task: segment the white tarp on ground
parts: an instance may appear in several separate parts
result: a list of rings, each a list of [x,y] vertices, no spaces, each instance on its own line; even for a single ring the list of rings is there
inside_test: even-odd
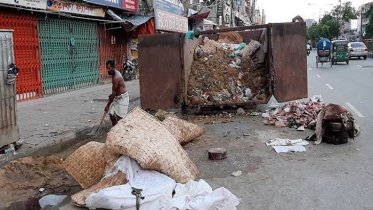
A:
[[[113,175],[120,171],[126,174],[128,182],[127,184],[107,188],[102,190],[97,193],[92,193],[86,200],[87,207],[91,209],[103,208],[108,209],[121,209],[136,210],[136,198],[132,193],[132,187],[143,190],[141,195],[146,198],[140,201],[140,209],[149,209],[172,210],[179,209],[183,210],[187,209],[194,210],[234,210],[239,203],[239,199],[225,188],[220,188],[214,191],[205,181],[201,180],[197,182],[191,180],[186,184],[176,184],[174,180],[158,172],[149,170],[143,170],[136,161],[123,155],[116,163],[112,169],[107,173],[106,177]],[[172,194],[175,189],[174,199]]]
[[[235,210],[240,201],[238,198],[225,188],[219,188],[213,191],[209,184],[202,180],[198,182],[191,180],[186,184],[177,184],[174,197],[165,209],[168,210],[201,210],[205,209],[212,210]]]
[[[110,176],[120,171],[126,174],[128,182],[127,184],[107,188],[102,190],[97,193],[93,193],[87,197],[86,202],[87,207],[91,209],[103,208],[108,209],[121,209],[136,210],[136,197],[132,193],[132,187],[143,190],[141,194],[145,199],[141,200],[140,203],[141,209],[161,209],[165,204],[169,203],[172,197],[172,193],[176,185],[175,181],[167,176],[155,171],[147,170],[143,170],[136,161],[126,156],[122,156],[109,171],[106,176]]]
[[[306,148],[304,146],[309,144],[309,142],[301,139],[292,140],[288,139],[284,139],[276,138],[266,142],[267,147],[268,146],[272,146],[272,148],[277,152],[275,153],[280,153],[299,152],[305,152],[306,150]]]

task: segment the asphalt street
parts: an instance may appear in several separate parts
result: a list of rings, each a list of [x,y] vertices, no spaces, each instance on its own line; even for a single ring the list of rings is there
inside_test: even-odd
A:
[[[345,63],[339,63],[331,68],[329,63],[325,64],[316,68],[316,52],[314,49],[308,57],[308,84],[309,96],[321,93],[326,103],[334,103],[343,105],[352,112],[356,120],[360,123],[362,130],[362,134],[353,141],[349,142],[350,146],[345,146],[350,148],[355,147],[357,152],[343,157],[342,154],[335,154],[336,159],[331,163],[330,168],[341,167],[346,174],[342,178],[340,173],[335,174],[334,184],[338,184],[340,186],[330,192],[336,195],[331,197],[337,198],[340,197],[341,199],[329,201],[334,207],[339,206],[339,209],[373,209],[372,197],[373,195],[372,187],[373,173],[372,161],[373,157],[373,146],[372,142],[373,130],[373,81],[373,59],[364,60],[355,58],[351,59],[349,65]],[[325,204],[319,205],[319,209],[325,209],[326,206],[331,207]],[[325,196],[325,192],[318,193]],[[319,197],[324,202],[328,202]],[[330,174],[330,178],[334,175]]]
[[[307,66],[308,70],[308,84],[309,96],[312,96],[316,94],[321,94],[327,103],[335,103],[343,105],[351,111],[364,129],[364,134],[372,134],[369,128],[371,128],[373,124],[373,96],[372,98],[373,90],[373,59],[367,59],[367,60],[352,58],[349,64],[343,63],[338,63],[331,68],[329,63],[325,63],[324,66],[320,66],[316,69],[316,52],[314,49],[308,57],[308,62]]]

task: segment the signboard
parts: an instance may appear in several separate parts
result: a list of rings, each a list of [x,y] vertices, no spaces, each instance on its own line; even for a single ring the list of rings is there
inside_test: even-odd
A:
[[[224,11],[224,25],[227,26],[231,26],[231,12],[232,10],[231,5],[229,1],[225,1],[224,9],[223,13]]]
[[[178,0],[154,0],[154,8],[157,9],[171,13],[179,15],[182,15],[184,12],[184,8],[182,3]]]
[[[251,18],[251,5],[250,0],[246,0],[246,12],[248,17]]]
[[[48,0],[1,0],[1,3],[14,5],[19,6],[34,8],[39,9],[46,9],[47,1]]]
[[[129,11],[136,12],[137,12],[137,0],[85,0],[83,1],[87,2],[100,5],[113,7]]]
[[[184,17],[171,13],[157,9],[155,9],[156,30],[171,31],[176,32],[180,32],[184,33],[188,31],[188,18]]]
[[[218,25],[222,25],[222,24],[221,20],[223,15],[223,11],[222,2],[221,4],[222,0],[218,0],[220,1],[217,3],[217,21]]]
[[[221,0],[220,0],[217,5],[217,16],[223,16],[223,10],[221,2]]]
[[[93,7],[89,5],[72,2],[65,1],[59,0],[48,0],[47,5],[47,9],[50,10],[59,12],[63,12],[77,14],[92,16],[100,17],[104,17],[105,15],[105,11],[101,8]]]
[[[130,38],[128,42],[127,51],[128,52],[127,56],[130,60],[137,59],[138,59],[138,39],[136,38],[137,39]]]
[[[351,19],[350,22],[351,26],[350,29],[353,30],[357,30],[358,20],[356,19]]]

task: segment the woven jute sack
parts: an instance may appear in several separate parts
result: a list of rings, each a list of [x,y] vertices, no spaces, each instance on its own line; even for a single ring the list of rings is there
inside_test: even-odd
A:
[[[136,160],[143,169],[155,170],[168,176],[180,183],[186,183],[191,179],[193,180],[197,178],[199,172],[196,166],[190,159],[186,152],[175,138],[162,124],[162,123],[141,109],[136,106],[124,119],[120,120],[116,126],[111,129],[107,136],[106,143],[108,150],[113,153],[127,156]]]
[[[174,137],[178,140],[180,144],[185,144],[201,136],[206,132],[204,128],[198,125],[181,119],[174,115],[167,115],[165,119],[162,123]]]
[[[91,187],[87,189],[81,191],[71,196],[75,206],[85,207],[86,205],[86,198],[92,193],[96,193],[103,189],[114,186],[126,184],[127,183],[126,176],[125,174],[119,171],[118,173],[108,178],[103,180]]]
[[[106,164],[105,171],[107,171],[112,168],[117,161],[121,156],[121,154],[116,154],[109,151],[106,145],[105,144],[105,149],[104,153],[105,161]]]
[[[78,149],[72,154],[64,161],[63,165],[65,169],[81,186],[84,189],[88,188],[96,184],[103,178],[105,171],[105,157],[104,159],[105,144],[97,142],[89,142],[83,146]]]

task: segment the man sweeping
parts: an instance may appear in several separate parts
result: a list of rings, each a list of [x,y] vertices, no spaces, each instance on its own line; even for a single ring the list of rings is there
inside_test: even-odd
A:
[[[118,122],[119,120],[125,117],[128,111],[129,99],[129,95],[126,89],[123,77],[119,71],[115,69],[115,61],[109,59],[106,63],[107,71],[108,69],[108,74],[112,76],[112,92],[109,96],[109,100],[106,107],[105,108],[105,113],[109,113],[112,124],[114,127]]]

